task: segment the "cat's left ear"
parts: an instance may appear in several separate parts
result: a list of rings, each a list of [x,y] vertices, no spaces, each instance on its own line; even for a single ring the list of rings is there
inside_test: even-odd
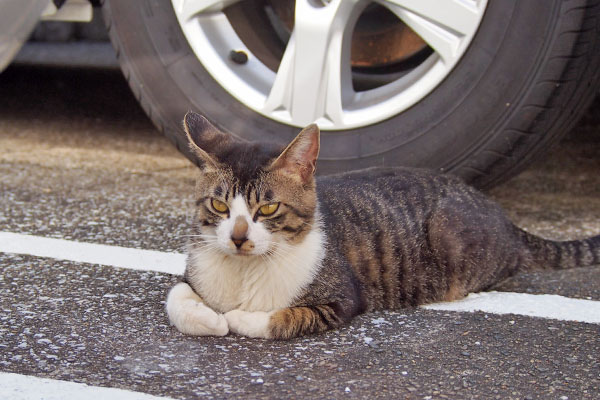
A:
[[[275,161],[271,165],[271,170],[280,169],[289,174],[295,175],[299,176],[303,183],[307,183],[312,177],[316,168],[316,162],[318,157],[320,144],[320,132],[317,124],[311,124],[302,130],[297,136],[285,149]]]

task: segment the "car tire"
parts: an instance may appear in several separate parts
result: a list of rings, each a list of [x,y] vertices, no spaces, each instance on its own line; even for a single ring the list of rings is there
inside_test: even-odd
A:
[[[491,187],[518,173],[570,130],[594,98],[600,80],[600,2],[584,0],[537,0],[521,1],[489,0],[485,14],[469,47],[449,75],[423,99],[408,109],[384,121],[355,129],[322,132],[322,147],[318,170],[323,174],[375,166],[407,166],[426,167],[454,174],[481,188]],[[193,110],[203,114],[217,126],[244,139],[287,143],[300,129],[270,119],[250,109],[233,97],[215,81],[195,56],[179,26],[171,2],[132,0],[124,1],[104,0],[103,14],[122,69],[137,99],[156,126],[189,158],[193,160],[181,128],[181,121],[186,111]]]

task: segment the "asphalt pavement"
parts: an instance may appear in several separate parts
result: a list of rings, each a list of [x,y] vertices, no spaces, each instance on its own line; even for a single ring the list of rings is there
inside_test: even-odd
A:
[[[479,312],[465,313],[418,309],[362,315],[341,330],[284,342],[252,339],[231,335],[221,338],[184,336],[170,326],[163,308],[167,292],[179,278],[176,274],[135,270],[35,256],[0,252],[0,371],[124,390],[171,398],[266,398],[553,399],[600,399],[600,324]],[[191,224],[195,168],[155,130],[137,104],[118,70],[10,68],[0,76],[0,231],[83,242],[175,253],[182,253]],[[506,209],[516,223],[530,231],[555,239],[574,239],[600,233],[600,103],[596,103],[577,128],[550,153],[519,176],[490,192]],[[600,268],[596,266],[574,270],[524,274],[497,286],[498,291],[554,295],[600,302]]]

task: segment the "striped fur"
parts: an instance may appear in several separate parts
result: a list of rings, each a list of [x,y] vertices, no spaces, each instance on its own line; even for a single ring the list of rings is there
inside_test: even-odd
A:
[[[180,331],[193,334],[222,334],[223,330],[213,333],[205,326],[214,326],[216,316],[204,324],[197,322],[201,316],[190,315],[190,293],[198,293],[197,303],[224,314],[229,331],[254,337],[286,339],[343,326],[359,313],[375,310],[411,307],[431,302],[459,299],[470,292],[485,290],[520,271],[593,265],[600,263],[600,236],[580,241],[554,242],[531,235],[513,225],[498,205],[457,178],[417,169],[370,169],[315,179],[312,175],[318,150],[318,130],[313,126],[306,129],[283,151],[243,143],[217,130],[196,114],[187,114],[185,122],[192,146],[203,163],[198,189],[196,236],[192,240],[185,281],[174,288],[183,295],[170,295],[167,305],[171,321]],[[244,215],[243,228],[264,230],[268,246],[261,254],[237,254],[227,235],[235,223],[227,219]],[[281,205],[271,217],[261,217],[257,211],[261,204],[277,201]],[[209,204],[214,197],[231,206],[231,215],[216,214]],[[211,235],[223,231],[226,244],[222,249],[211,248]]]

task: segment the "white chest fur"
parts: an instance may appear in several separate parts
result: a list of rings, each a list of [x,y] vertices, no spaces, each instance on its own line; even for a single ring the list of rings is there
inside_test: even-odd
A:
[[[325,249],[324,235],[317,226],[306,237],[301,243],[293,246],[287,245],[280,249],[277,254],[268,258],[259,256],[246,257],[226,255],[216,252],[199,252],[190,254],[188,264],[188,277],[190,285],[197,291],[206,303],[216,311],[224,313],[236,309],[248,311],[269,311],[289,306],[307,285],[311,283],[320,268]]]

